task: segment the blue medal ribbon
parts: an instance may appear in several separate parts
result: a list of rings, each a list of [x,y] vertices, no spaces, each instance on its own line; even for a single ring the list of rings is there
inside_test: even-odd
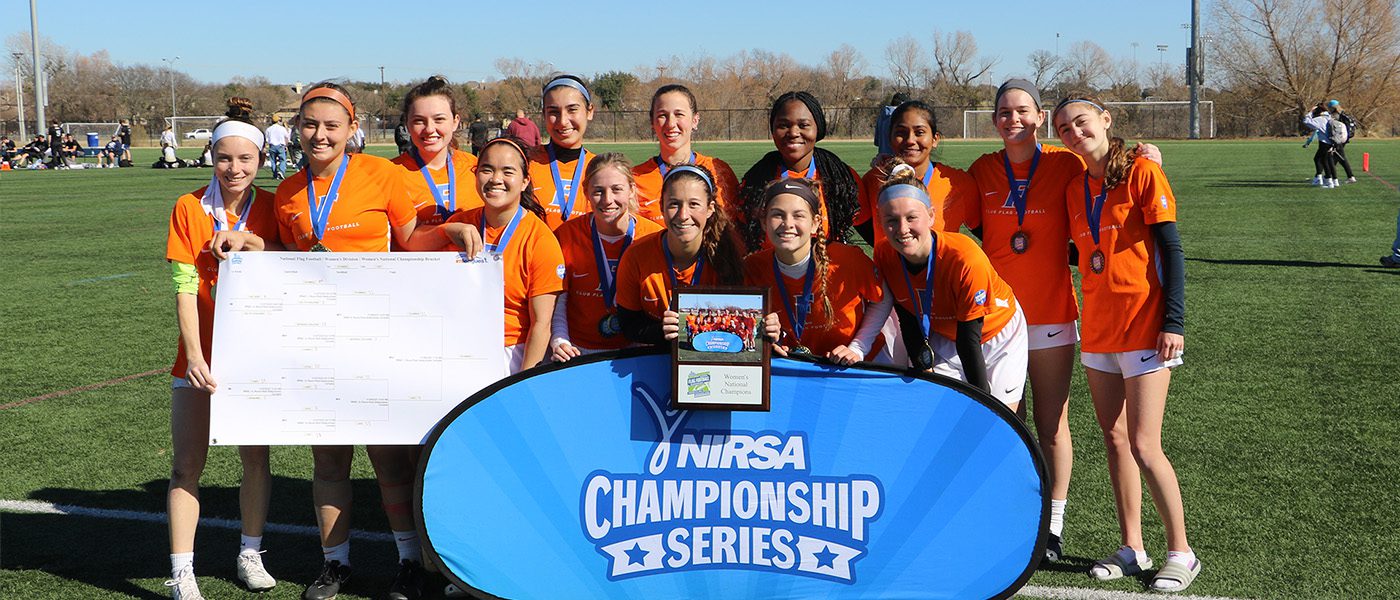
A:
[[[581,148],[567,193],[565,193],[558,162],[553,144],[546,144],[546,149],[550,164],[551,173],[555,189],[555,205],[559,207],[562,220],[567,221],[572,217],[572,210],[580,185],[580,181],[583,173],[587,155],[587,151]]]
[[[661,242],[666,263],[666,271],[671,287],[672,291],[678,289],[678,279],[675,272],[673,256],[665,239],[663,236]],[[694,270],[689,280],[685,282],[686,287],[692,286],[700,281],[705,265],[705,256],[703,249],[697,255]]]
[[[448,155],[446,165],[448,176],[448,186],[447,197],[444,198],[438,186],[435,182],[428,167],[415,146],[410,149],[411,156],[419,168],[420,173],[424,179],[435,201],[439,216],[445,221],[455,212],[456,188],[455,170],[452,150],[450,146],[446,151]]]
[[[911,299],[917,298],[917,306],[920,310],[919,318],[922,331],[927,340],[931,333],[931,313],[933,294],[933,286],[936,262],[936,255],[937,237],[932,240],[929,255],[925,268],[925,289],[921,292],[916,292],[909,276],[908,268],[901,268]]]
[[[785,284],[785,279],[775,254],[773,255],[772,266],[775,280],[779,288],[781,298],[787,315],[793,327],[797,345],[800,346],[805,324],[810,312],[813,301],[812,292],[816,269],[816,260],[809,256],[809,262],[807,271],[804,277],[802,296],[795,308]]]
[[[1018,223],[1018,228],[1022,226],[1027,208],[1029,189],[1041,155],[1041,146],[1037,143],[1026,182],[1025,189],[1018,191],[1011,164],[1005,151],[1002,157],[1006,176],[1010,190],[1010,197],[1017,213]]]
[[[1089,230],[1096,247],[1098,246],[1100,239],[1100,226],[1102,214],[1108,193],[1106,189],[1096,196],[1091,195],[1089,181],[1089,175],[1086,171],[1084,178],[1084,185],[1085,207]]]
[[[333,178],[324,203],[320,203],[315,190],[314,179],[310,172],[309,168],[304,171],[307,181],[308,202],[310,217],[312,221],[313,234],[319,243],[324,237],[332,207],[337,199],[342,181],[351,158],[350,154],[345,154]]]
[[[485,238],[487,231],[485,209],[483,209],[480,221],[480,230],[483,236],[484,250],[496,254],[503,254],[507,248],[521,221],[525,213],[524,206],[518,206],[516,211],[511,220],[502,232],[496,243],[485,243]]]
[[[656,155],[653,159],[663,179],[664,180],[670,169],[669,165],[665,163],[660,155]],[[688,164],[696,164],[697,158],[696,152],[692,151],[690,160]]]
[[[251,207],[255,201],[257,189],[254,187],[249,190],[247,200],[242,210],[239,215],[238,220],[229,228],[233,231],[241,231],[246,230],[246,223]],[[223,224],[222,219],[214,218],[213,227],[215,232],[222,230]],[[223,210],[221,205],[218,210]]]
[[[595,262],[598,272],[605,305],[610,312],[615,308],[616,279],[616,269],[608,258],[606,254],[603,242],[597,230],[596,220],[589,223],[592,236]],[[620,259],[632,242],[635,234],[636,218],[629,215],[630,220],[618,255]]]

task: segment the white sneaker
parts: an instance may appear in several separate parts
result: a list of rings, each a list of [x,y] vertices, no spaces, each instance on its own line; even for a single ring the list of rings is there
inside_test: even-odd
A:
[[[1334,178],[1330,179],[1330,186],[1328,187],[1335,188],[1340,187],[1341,184],[1339,183],[1338,179]]]
[[[1348,183],[1356,183],[1357,179],[1353,176],[1347,178],[1345,182]]]
[[[1310,185],[1317,186],[1323,186],[1325,182],[1322,177],[1323,176],[1318,175],[1313,178]]]
[[[276,581],[265,569],[262,562],[261,553],[243,552],[237,556],[237,578],[242,581],[248,590],[252,592],[261,592],[269,590],[276,586]]]
[[[175,600],[204,600],[204,598],[199,590],[192,566],[183,569],[175,575],[173,579],[164,582],[164,586],[172,588],[172,598]]]

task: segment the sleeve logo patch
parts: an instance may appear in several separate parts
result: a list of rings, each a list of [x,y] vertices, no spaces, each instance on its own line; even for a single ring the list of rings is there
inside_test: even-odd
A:
[[[987,293],[985,289],[983,290],[979,290],[975,293],[974,298],[976,304],[981,306],[985,306],[987,301]]]

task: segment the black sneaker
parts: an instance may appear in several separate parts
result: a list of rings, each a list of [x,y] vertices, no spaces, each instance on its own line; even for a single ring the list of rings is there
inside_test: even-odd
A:
[[[348,582],[351,575],[351,567],[347,565],[342,565],[337,559],[324,562],[322,570],[316,581],[306,588],[302,596],[303,600],[332,600],[337,596],[342,585]]]
[[[1061,537],[1052,533],[1053,534],[1049,534],[1045,550],[1045,560],[1052,562],[1058,562],[1062,555],[1062,541]]]
[[[1392,268],[1400,268],[1400,256],[1392,254],[1380,258],[1380,264],[1385,267]]]
[[[399,570],[390,588],[387,596],[389,600],[417,600],[422,597],[426,579],[426,574],[421,564],[417,561],[405,559],[401,561]]]

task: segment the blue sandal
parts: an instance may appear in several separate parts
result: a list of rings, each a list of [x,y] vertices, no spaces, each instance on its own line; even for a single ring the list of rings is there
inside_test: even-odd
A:
[[[1150,556],[1140,563],[1136,559],[1136,553],[1132,548],[1124,546],[1108,557],[1094,563],[1089,572],[1091,576],[1100,581],[1111,581],[1127,576],[1137,575],[1154,566]],[[1108,572],[1103,575],[1095,574],[1095,568],[1101,568]]]

